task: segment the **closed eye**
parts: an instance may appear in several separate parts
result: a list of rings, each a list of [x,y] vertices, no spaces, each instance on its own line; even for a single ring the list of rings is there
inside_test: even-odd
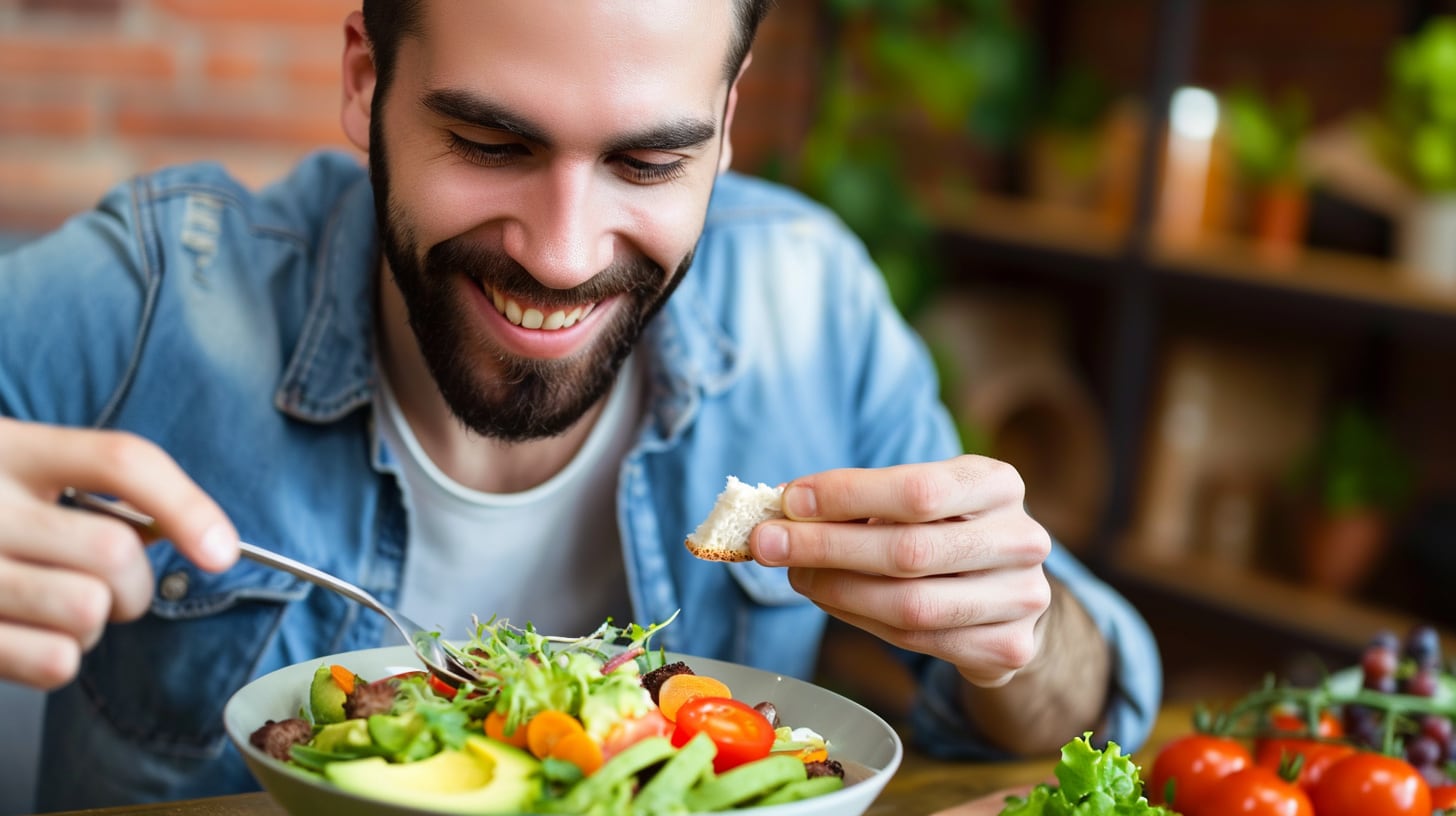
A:
[[[641,184],[650,184],[668,181],[681,177],[685,170],[685,159],[681,158],[669,162],[659,163],[645,161],[629,155],[621,155],[616,160],[624,170],[624,176],[630,181]]]
[[[530,156],[529,147],[518,142],[492,143],[483,143],[467,139],[450,131],[449,136],[449,149],[470,163],[488,167],[497,167],[505,165],[519,158]]]

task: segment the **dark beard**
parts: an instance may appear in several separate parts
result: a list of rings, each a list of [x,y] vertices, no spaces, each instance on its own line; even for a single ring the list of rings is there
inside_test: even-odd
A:
[[[370,166],[383,252],[407,309],[410,324],[428,368],[450,410],[466,427],[486,437],[515,443],[554,436],[565,432],[608,392],[637,339],[685,274],[693,258],[690,252],[667,282],[662,267],[644,258],[614,264],[571,291],[544,287],[506,253],[472,244],[461,235],[431,247],[421,260],[415,238],[404,215],[388,197],[389,183],[376,118]],[[588,347],[561,360],[521,358],[493,346],[488,338],[472,329],[473,311],[461,288],[483,284],[491,290],[541,307],[572,306],[623,295],[610,321]],[[487,354],[499,371],[487,374],[480,358]]]

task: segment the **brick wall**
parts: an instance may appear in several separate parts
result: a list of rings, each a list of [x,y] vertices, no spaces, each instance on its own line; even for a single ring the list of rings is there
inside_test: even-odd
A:
[[[320,146],[348,147],[338,125],[342,22],[359,0],[0,0],[0,231],[32,232],[52,227],[69,214],[92,205],[101,193],[128,176],[162,165],[197,159],[219,159],[248,184],[260,184],[278,176],[303,154]],[[808,123],[813,70],[815,0],[783,0],[764,26],[735,132],[736,166],[754,169],[776,152],[792,149]]]

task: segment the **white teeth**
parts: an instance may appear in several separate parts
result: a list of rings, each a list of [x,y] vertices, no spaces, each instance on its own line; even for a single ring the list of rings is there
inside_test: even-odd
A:
[[[546,314],[535,308],[524,308],[517,302],[496,292],[491,292],[487,290],[489,297],[497,311],[514,325],[521,326],[528,329],[550,331],[571,327],[591,313],[596,304],[589,304],[575,307],[569,311],[559,310]]]

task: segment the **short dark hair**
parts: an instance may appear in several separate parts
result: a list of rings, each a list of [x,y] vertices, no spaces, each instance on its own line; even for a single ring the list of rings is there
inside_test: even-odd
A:
[[[382,97],[392,82],[396,57],[401,39],[407,36],[421,36],[420,24],[422,0],[363,0],[362,8],[365,30],[370,42],[376,73],[375,97]],[[726,79],[731,82],[739,71],[756,35],[759,26],[775,0],[734,0],[734,15],[737,26],[736,35],[731,42],[725,63]]]

